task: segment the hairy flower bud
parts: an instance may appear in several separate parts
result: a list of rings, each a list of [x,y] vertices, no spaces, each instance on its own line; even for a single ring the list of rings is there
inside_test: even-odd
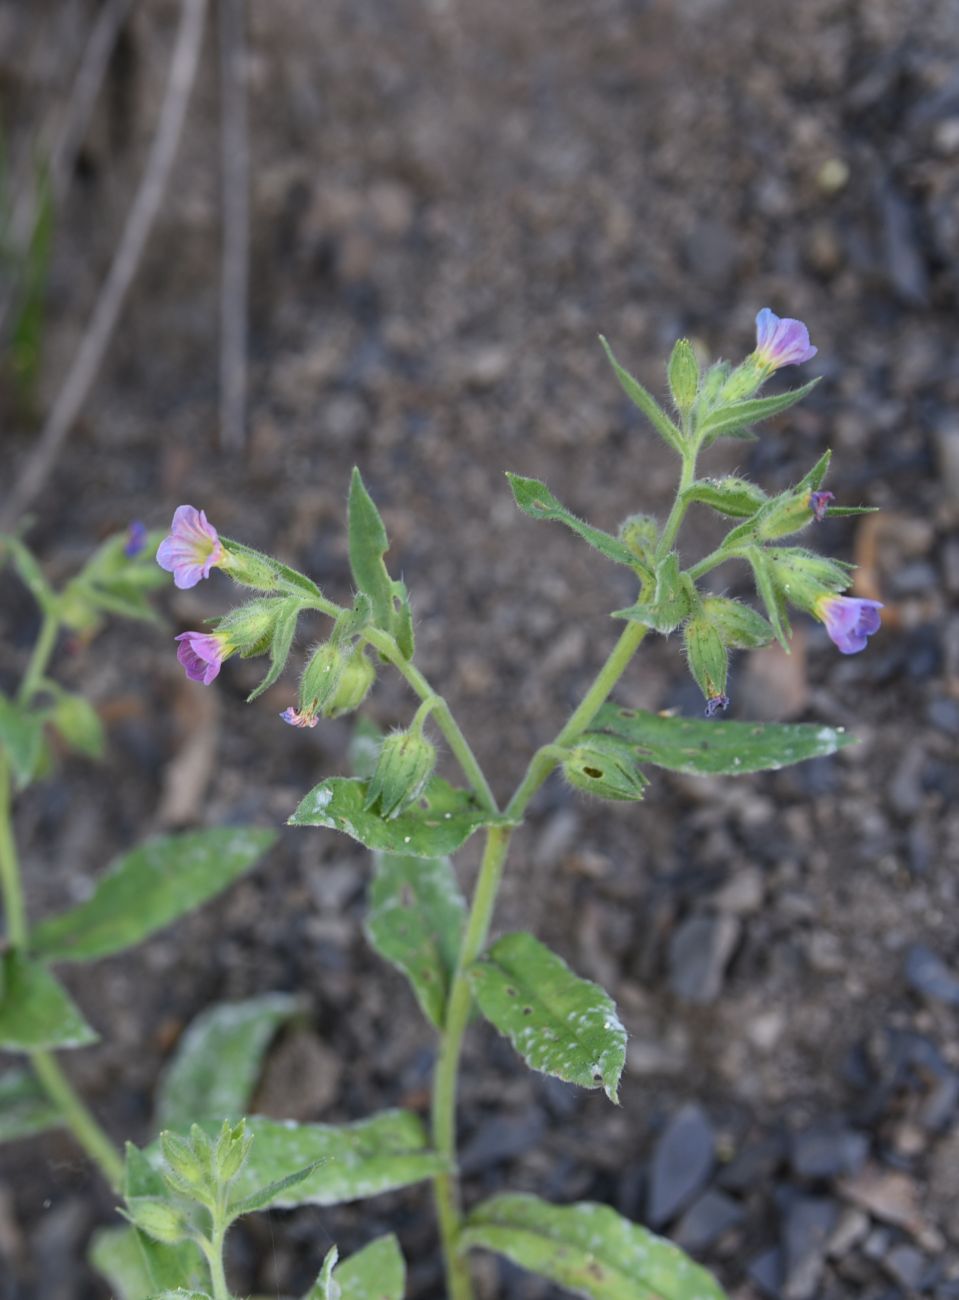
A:
[[[236,1125],[232,1126],[225,1120],[214,1148],[213,1163],[218,1182],[222,1185],[230,1182],[241,1170],[246,1162],[255,1136],[247,1131],[245,1121],[241,1119]]]
[[[562,764],[563,775],[574,788],[596,797],[620,801],[634,801],[642,798],[648,781],[637,768],[633,752],[628,744],[613,737],[592,734],[584,737],[569,753]]]
[[[410,730],[395,732],[385,738],[366,794],[365,809],[371,809],[378,804],[380,815],[385,818],[394,818],[416,801],[424,789],[435,767],[436,753],[434,746],[421,734]]]
[[[192,1236],[189,1222],[180,1210],[160,1198],[148,1197],[129,1197],[126,1202],[125,1217],[140,1230],[156,1241],[167,1244],[174,1244]]]
[[[326,712],[327,707],[334,698],[349,659],[349,650],[345,647],[329,641],[318,646],[304,669],[300,684],[299,699],[300,713],[312,717]]]
[[[322,708],[323,715],[334,718],[354,711],[360,706],[370,690],[376,678],[376,671],[364,649],[361,645],[355,649],[343,668],[332,696]]]

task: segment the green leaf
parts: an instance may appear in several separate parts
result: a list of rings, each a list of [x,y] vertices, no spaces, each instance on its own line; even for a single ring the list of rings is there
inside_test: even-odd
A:
[[[681,338],[675,344],[668,363],[668,382],[676,409],[683,413],[689,412],[694,403],[698,392],[700,373],[699,364],[692,346],[687,339]]]
[[[635,621],[667,635],[689,616],[695,596],[695,589],[687,575],[680,572],[678,556],[672,551],[657,565],[655,587],[651,599],[640,598],[633,606],[614,612],[612,617]]]
[[[829,755],[857,741],[840,729],[808,724],[784,724],[694,720],[666,716],[641,710],[629,710],[607,703],[598,713],[593,725],[626,739],[637,746],[637,760],[674,771],[702,775],[738,775],[765,770],[774,770],[809,759]]]
[[[228,1212],[231,1219],[259,1210],[280,1202],[289,1190],[307,1181],[316,1170],[327,1163],[327,1157],[323,1157],[298,1170],[265,1184],[249,1195],[231,1201]]]
[[[97,711],[87,699],[77,694],[64,692],[58,695],[54,705],[47,713],[49,720],[71,748],[94,758],[102,757],[105,746],[105,736],[103,726]]]
[[[775,579],[769,557],[766,551],[759,547],[754,546],[745,549],[743,555],[751,565],[758,593],[766,609],[767,615],[778,641],[786,653],[790,653],[789,639],[792,632],[785,600]]]
[[[305,1204],[328,1205],[365,1198],[427,1179],[447,1169],[443,1158],[429,1148],[423,1123],[412,1113],[394,1109],[351,1125],[337,1126],[317,1124],[299,1125],[253,1116],[246,1123],[254,1138],[248,1161],[234,1183],[235,1196],[252,1195],[267,1183],[300,1171],[308,1164],[317,1163],[317,1167],[306,1179],[279,1192],[269,1203],[283,1207]]]
[[[721,436],[734,437],[751,436],[747,431],[751,425],[769,418],[791,407],[810,393],[821,380],[817,378],[799,388],[771,396],[744,400],[720,407],[706,416],[699,430],[702,447],[707,447]]]
[[[0,1005],[0,1048],[13,1051],[27,1051],[57,1048],[61,1049],[81,1047],[97,1041],[98,1036],[87,1023],[65,989],[44,965],[31,961],[15,950],[10,950],[3,956]]]
[[[320,1274],[316,1283],[304,1300],[341,1300],[339,1285],[333,1281],[333,1271],[338,1261],[339,1255],[338,1248],[334,1245],[328,1251],[324,1259]]]
[[[487,826],[509,824],[506,820],[481,808],[468,791],[454,788],[440,778],[433,777],[417,803],[389,821],[364,808],[368,783],[356,778],[331,778],[315,787],[300,803],[287,824],[295,826],[318,826],[341,831],[373,850],[425,858],[441,857],[455,852],[476,830]]]
[[[818,490],[825,478],[831,461],[832,451],[827,449],[812,468],[797,485],[796,491],[809,490]]]
[[[124,856],[100,879],[89,901],[36,927],[32,948],[49,961],[85,961],[127,949],[209,899],[254,865],[277,838],[271,829],[235,828],[211,829],[169,836],[150,841]]]
[[[627,396],[640,409],[667,444],[682,455],[684,451],[684,441],[682,432],[662,409],[650,393],[627,371],[618,363],[607,340],[601,334],[600,341],[619,382]]]
[[[382,630],[391,631],[393,586],[383,558],[389,547],[389,541],[381,515],[366,488],[358,468],[354,467],[351,479],[348,510],[349,559],[353,579],[358,589],[370,598],[376,623]]]
[[[302,607],[298,599],[291,598],[285,602],[285,607],[277,616],[273,631],[270,655],[270,667],[264,678],[247,697],[247,703],[251,702],[260,696],[278,680],[284,669],[289,656],[299,617]]]
[[[398,581],[392,581],[391,586],[393,602],[392,624],[394,636],[401,653],[407,661],[414,657],[415,643],[411,602],[405,583]]]
[[[207,1273],[197,1246],[191,1242],[183,1242],[171,1245],[154,1241],[145,1234],[131,1227],[129,1231],[139,1252],[145,1276],[149,1281],[148,1295],[181,1287],[194,1288],[206,1281]],[[152,1166],[146,1154],[130,1143],[126,1143],[123,1194],[126,1199],[149,1197],[167,1198],[169,1192],[159,1171]],[[120,1247],[122,1254],[130,1253],[128,1248]],[[125,1300],[139,1300],[139,1297],[126,1297]]]
[[[506,1256],[517,1264],[590,1300],[726,1300],[725,1294],[712,1277],[670,1242],[627,1220],[607,1206],[587,1202],[559,1208],[533,1196],[505,1194],[484,1201],[469,1215],[461,1239],[462,1248],[482,1247]]]
[[[402,1300],[405,1295],[406,1275],[405,1264],[396,1237],[391,1234],[378,1238],[337,1266],[333,1274],[333,1283],[340,1289],[334,1293],[340,1300]],[[304,1300],[319,1300],[319,1296],[311,1294]]]
[[[61,1127],[64,1122],[62,1114],[58,1107],[51,1103],[31,1072],[27,1070],[11,1069],[0,1075],[0,1142],[24,1138],[55,1128]]]
[[[41,756],[43,744],[42,719],[38,714],[29,711],[0,694],[0,745],[5,751],[18,788],[22,788],[28,784],[36,769]]]
[[[154,1286],[140,1242],[138,1232],[131,1227],[102,1229],[94,1235],[89,1252],[90,1263],[106,1278],[118,1300],[149,1300],[155,1293]]]
[[[374,879],[370,889],[370,905],[365,927],[370,943],[385,959],[405,973],[425,1015],[439,1029],[443,1025],[449,988],[458,957],[466,915],[466,906],[449,858],[426,859],[404,855],[376,854]]]
[[[607,558],[633,568],[638,559],[623,542],[605,532],[585,523],[564,507],[541,481],[506,472],[517,506],[532,518],[550,520],[563,523]]]
[[[179,1288],[175,1290],[166,1290],[149,1297],[149,1300],[211,1300],[208,1293],[194,1290],[185,1290]]]
[[[15,571],[29,591],[40,608],[46,612],[52,612],[56,606],[58,598],[46,579],[37,561],[31,552],[19,538],[11,534],[0,535],[0,558],[5,560],[7,552],[11,556]]]
[[[469,971],[469,978],[479,1009],[500,1033],[506,1036],[531,1068],[587,1088],[603,1087],[610,1099],[616,1103],[618,1084],[625,1061],[626,1035],[612,1000],[599,985],[574,975],[564,961],[528,933],[504,935]]]
[[[300,1004],[294,996],[282,994],[260,996],[243,1002],[217,1005],[200,1014],[186,1030],[160,1083],[157,1102],[156,1128],[186,1132],[193,1122],[239,1116],[246,1112],[268,1047],[278,1028],[296,1014]]]
[[[727,517],[749,519],[768,501],[767,494],[760,488],[746,480],[730,476],[719,480],[698,480],[683,492],[682,499],[687,502],[701,502]]]

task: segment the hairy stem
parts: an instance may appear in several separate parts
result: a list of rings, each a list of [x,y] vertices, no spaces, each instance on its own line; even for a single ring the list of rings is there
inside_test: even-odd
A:
[[[78,1142],[99,1167],[113,1189],[119,1192],[124,1170],[123,1161],[110,1140],[75,1091],[52,1053],[45,1051],[33,1051],[29,1058],[34,1071],[50,1100],[54,1102]]]
[[[59,628],[59,619],[55,613],[48,610],[44,612],[39,633],[17,694],[17,702],[22,705],[28,704],[36,692],[45,672],[53,650]]]
[[[220,1224],[216,1224],[210,1241],[201,1243],[201,1248],[207,1261],[210,1273],[213,1300],[231,1300],[231,1295],[226,1280],[223,1259],[223,1247],[225,1235],[225,1230]]]

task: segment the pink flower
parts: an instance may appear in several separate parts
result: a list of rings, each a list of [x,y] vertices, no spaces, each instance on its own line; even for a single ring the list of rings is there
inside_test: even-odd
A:
[[[224,661],[232,652],[233,648],[224,634],[187,631],[174,638],[179,644],[177,656],[189,679],[208,685],[216,678]]]
[[[193,588],[202,578],[208,578],[212,568],[222,563],[225,553],[216,530],[208,521],[204,512],[189,505],[180,505],[174,513],[170,534],[160,543],[156,558],[161,568],[173,573],[175,585],[181,589]]]
[[[279,714],[280,718],[289,725],[300,728],[312,728],[316,726],[319,720],[318,715],[307,712],[299,712],[291,706]]]
[[[842,654],[854,654],[864,650],[868,637],[878,631],[881,621],[879,612],[883,607],[879,601],[834,595],[823,595],[815,602],[814,613],[825,624],[828,634]]]
[[[817,349],[810,345],[808,329],[801,321],[789,318],[779,318],[770,308],[763,308],[756,316],[757,344],[754,355],[761,364],[771,372],[788,365],[800,364],[811,359],[817,353]]]

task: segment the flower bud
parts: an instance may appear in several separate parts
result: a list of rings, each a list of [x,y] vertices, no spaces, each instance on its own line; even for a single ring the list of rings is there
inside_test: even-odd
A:
[[[674,346],[668,365],[668,380],[672,397],[678,411],[684,415],[691,409],[696,399],[699,383],[699,364],[692,346],[687,339],[679,339]]]
[[[716,707],[710,708],[713,701],[726,698],[726,687],[729,657],[726,642],[720,630],[706,611],[698,611],[686,624],[684,630],[684,645],[691,672],[707,701],[707,709],[710,717],[717,711]]]
[[[289,608],[289,602],[282,598],[257,598],[239,606],[219,621],[217,631],[228,636],[231,645],[244,658],[265,653],[270,649],[278,620]]]
[[[359,646],[355,649],[343,668],[332,696],[322,708],[323,715],[334,718],[354,711],[360,706],[370,690],[376,678],[376,671],[363,647]]]
[[[768,503],[756,518],[756,536],[764,541],[774,540],[797,533],[807,527],[817,515],[810,499],[811,495],[808,491],[799,492],[787,491]]]
[[[214,1151],[214,1167],[218,1182],[222,1185],[231,1182],[245,1165],[255,1135],[247,1131],[245,1121],[241,1120],[232,1127],[224,1120]]]
[[[268,557],[256,551],[233,542],[229,542],[224,546],[222,557],[219,561],[219,567],[228,574],[236,583],[259,591],[270,592],[276,591],[279,586],[278,576],[276,567]]]
[[[563,775],[574,788],[596,797],[622,801],[642,799],[648,781],[637,768],[633,751],[627,743],[612,737],[600,735],[588,735],[572,749],[562,764]]]
[[[751,356],[733,370],[720,391],[717,405],[723,405],[744,400],[753,397],[768,375],[767,371]]]
[[[646,514],[633,514],[623,521],[619,528],[619,538],[637,558],[637,560],[648,567],[652,566],[659,536],[659,528],[656,519]]]
[[[180,1210],[160,1198],[148,1197],[133,1197],[126,1200],[125,1217],[137,1228],[156,1241],[167,1244],[174,1244],[192,1236],[189,1222]]]
[[[348,648],[327,641],[317,648],[305,668],[300,682],[299,701],[301,714],[313,716],[324,712],[335,696],[349,658]]]
[[[160,1134],[160,1148],[168,1169],[164,1171],[165,1181],[176,1191],[195,1199],[202,1199],[202,1195],[210,1186],[210,1171],[207,1163],[197,1155],[192,1145],[179,1135],[166,1131]]]
[[[364,807],[368,810],[379,804],[380,815],[384,818],[394,818],[416,801],[424,789],[435,767],[436,753],[434,746],[422,735],[411,730],[391,733],[383,742],[374,772],[368,786]]]
[[[769,573],[782,596],[797,608],[814,613],[822,596],[844,591],[850,584],[849,567],[828,558],[798,547],[765,549]]]

